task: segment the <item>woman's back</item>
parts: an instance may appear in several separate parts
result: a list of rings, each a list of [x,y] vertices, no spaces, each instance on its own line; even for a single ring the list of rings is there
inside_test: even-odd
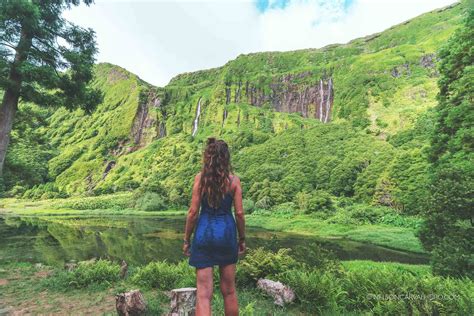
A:
[[[233,200],[232,191],[229,189],[222,200],[219,207],[216,208],[209,206],[206,195],[203,195],[201,202],[201,208],[193,239],[191,244],[189,264],[198,268],[207,267],[217,265],[225,265],[238,262],[238,253],[237,232],[235,219],[232,213],[232,204]],[[229,188],[232,187],[232,182],[235,176],[231,175]]]

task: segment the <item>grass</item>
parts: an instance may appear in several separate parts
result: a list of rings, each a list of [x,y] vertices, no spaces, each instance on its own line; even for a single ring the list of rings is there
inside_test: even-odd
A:
[[[370,243],[394,249],[419,253],[425,253],[419,240],[415,235],[414,229],[403,227],[397,227],[381,224],[365,224],[361,225],[345,224],[329,224],[313,216],[304,214],[296,214],[283,220],[279,216],[250,214],[246,216],[246,225],[261,227],[267,229],[286,232],[290,232],[328,238],[345,238],[357,241]]]
[[[0,310],[6,307],[9,313],[32,314],[58,314],[62,313],[75,314],[115,315],[115,294],[128,290],[139,288],[128,279],[117,282],[109,286],[101,287],[69,288],[61,290],[45,285],[47,280],[59,271],[47,266],[36,266],[30,263],[0,263]],[[265,296],[255,288],[251,289],[246,288],[237,290],[240,311],[240,315],[263,315],[269,313],[273,315],[303,315],[296,306],[281,308],[273,304],[273,300]],[[146,287],[140,287],[148,306],[148,315],[160,315],[168,310],[170,302],[165,291]],[[223,315],[223,299],[218,287],[214,289],[212,304],[212,310],[217,315]]]
[[[343,261],[341,262],[344,268],[351,271],[366,270],[380,270],[382,269],[390,271],[406,271],[415,274],[419,276],[425,276],[431,274],[431,269],[429,265],[423,265],[407,264],[392,262],[376,262],[368,260],[350,260],[348,261]]]
[[[33,201],[29,201],[21,199],[9,198],[1,199],[0,208],[0,213],[7,214],[38,216],[44,216],[69,215],[73,216],[88,215],[125,215],[148,216],[165,215],[170,216],[187,214],[187,211],[180,209],[173,209],[161,211],[142,211],[131,208],[126,208],[120,209],[116,208],[102,209],[84,209],[62,208],[56,208],[52,206],[59,201],[62,203],[74,199],[56,199]]]
[[[360,315],[370,311],[371,314],[397,314],[415,307],[415,312],[451,313],[457,311],[463,313],[472,309],[472,281],[467,279],[440,278],[432,275],[429,266],[394,263],[380,263],[363,260],[342,261],[342,270],[332,265],[335,270],[310,267],[279,268],[269,275],[269,279],[280,280],[285,284],[290,284],[297,296],[297,300],[292,304],[282,307],[274,305],[273,300],[255,287],[254,282],[248,282],[242,285],[238,282],[237,292],[241,315],[314,315],[315,311],[322,315],[347,314]],[[166,293],[173,288],[195,286],[195,271],[185,260],[176,265],[163,262],[154,262],[144,266],[130,266],[127,279],[119,279],[117,273],[117,264],[112,262],[80,263],[78,269],[72,272],[43,265],[21,262],[10,263],[0,262],[0,309],[7,307],[10,314],[58,314],[62,313],[75,314],[115,315],[115,294],[138,288],[143,294],[148,306],[148,315],[161,315],[168,311],[170,300]],[[430,295],[453,294],[459,297],[457,301],[446,301],[442,299],[438,302],[423,299],[418,302],[400,300],[389,302],[368,297],[372,294],[397,294]],[[219,275],[216,267],[214,273],[214,290],[212,302],[213,314],[223,315],[223,301],[219,288]],[[248,264],[238,264],[237,278],[242,281],[245,272],[253,271]],[[256,270],[268,271],[269,266],[262,265]],[[160,283],[149,284],[146,282],[151,277]],[[163,277],[169,281],[162,284]],[[177,277],[169,278],[176,273]]]

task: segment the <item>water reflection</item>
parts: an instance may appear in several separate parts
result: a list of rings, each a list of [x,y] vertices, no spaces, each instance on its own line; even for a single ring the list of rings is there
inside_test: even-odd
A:
[[[28,217],[0,216],[0,261],[24,261],[41,262],[51,265],[61,265],[70,260],[86,260],[94,257],[115,260],[123,259],[132,264],[144,264],[156,260],[165,260],[175,262],[186,258],[181,252],[185,218],[181,216],[164,217],[102,216],[89,217],[83,216],[52,216]],[[297,259],[312,264],[316,261],[311,255],[318,245],[331,250],[341,259],[368,259],[376,261],[394,261],[408,263],[427,263],[426,256],[403,252],[347,240],[322,239],[295,234],[269,231],[257,228],[246,227],[247,247],[252,248],[263,246],[275,250],[282,248],[291,248]]]

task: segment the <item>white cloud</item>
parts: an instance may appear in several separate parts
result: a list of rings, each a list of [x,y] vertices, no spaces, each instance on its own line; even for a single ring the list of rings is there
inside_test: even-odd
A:
[[[258,11],[253,1],[139,1],[116,1],[96,0],[96,4],[87,7],[82,5],[64,13],[66,18],[80,25],[90,27],[96,30],[99,49],[98,61],[107,61],[121,66],[138,75],[143,79],[153,84],[163,86],[174,76],[179,73],[220,66],[242,53],[309,48],[316,48],[335,43],[343,43],[355,38],[381,31],[391,26],[416,16],[424,12],[450,4],[454,0],[355,0],[348,11],[344,11],[343,0],[294,0],[289,2],[285,8],[269,8],[262,13]]]
[[[309,1],[293,1],[283,9],[271,9],[264,12],[260,17],[260,26],[262,30],[261,44],[263,50],[291,50],[303,48],[316,48],[335,43],[345,43],[355,38],[382,31],[394,25],[414,17],[425,12],[453,3],[453,0],[356,0],[346,13],[343,9],[344,1],[328,1],[323,0]]]

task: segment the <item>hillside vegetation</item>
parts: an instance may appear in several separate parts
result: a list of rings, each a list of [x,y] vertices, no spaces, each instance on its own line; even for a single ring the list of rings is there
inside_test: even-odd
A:
[[[154,87],[123,68],[106,63],[96,65],[93,86],[104,92],[104,102],[89,116],[81,109],[71,112],[64,108],[44,111],[33,104],[21,104],[7,158],[3,188],[4,195],[37,199],[110,193],[135,190],[141,194],[151,194],[169,207],[186,205],[189,201],[194,173],[199,171],[203,140],[210,135],[218,135],[231,145],[233,166],[243,182],[246,202],[268,210],[286,202],[297,208],[328,209],[334,198],[392,207],[401,212],[416,214],[423,209],[427,193],[426,173],[428,166],[425,150],[433,124],[434,115],[430,109],[436,104],[438,50],[460,25],[464,8],[462,4],[457,4],[427,13],[377,34],[357,39],[345,44],[288,52],[269,52],[241,55],[219,68],[178,75],[165,87]],[[22,116],[22,110],[27,108],[29,117]]]

